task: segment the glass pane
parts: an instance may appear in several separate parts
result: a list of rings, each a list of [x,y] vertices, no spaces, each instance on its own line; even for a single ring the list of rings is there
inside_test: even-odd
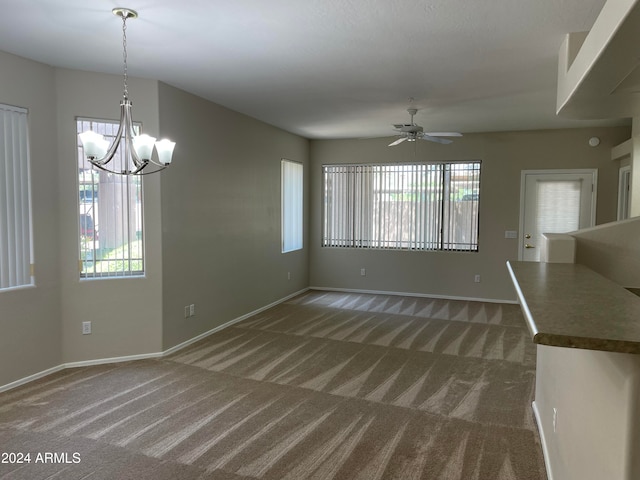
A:
[[[579,229],[580,207],[581,180],[560,180],[558,181],[538,181],[536,185],[537,191],[537,231],[541,233],[563,233]]]
[[[478,227],[480,178],[480,162],[461,162],[457,163],[362,165],[323,165],[324,179],[324,193],[323,246],[344,247],[437,250],[457,250],[478,251]]]
[[[446,177],[448,194],[445,201],[444,220],[446,227],[443,234],[443,248],[451,250],[477,250],[478,245],[480,170],[480,162],[471,163],[455,163],[446,165]]]
[[[84,156],[81,144],[78,139],[78,171],[79,233],[81,278],[94,278],[139,275],[144,275],[144,253],[142,183],[142,177],[112,174],[95,168]],[[112,122],[85,120],[77,120],[77,133],[90,129],[102,135],[111,142],[115,137],[119,124]],[[114,169],[119,170],[124,168],[125,149],[123,141],[113,160],[115,164]],[[140,126],[134,126],[137,131]]]
[[[281,194],[282,218],[282,253],[301,249],[303,246],[303,165],[299,163],[283,160],[281,166],[282,189]]]

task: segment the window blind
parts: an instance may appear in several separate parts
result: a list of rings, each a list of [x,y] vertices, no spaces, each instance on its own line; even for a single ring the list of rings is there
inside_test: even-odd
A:
[[[537,220],[537,231],[541,233],[562,233],[577,230],[579,226],[580,212],[581,180],[559,180],[557,181],[546,181],[537,183],[537,203],[536,207],[539,214],[536,216]],[[557,205],[563,205],[564,208],[558,210]]]
[[[0,289],[24,286],[33,284],[32,270],[31,266],[33,257],[31,217],[29,150],[27,109],[0,104]]]
[[[389,164],[323,165],[324,189],[323,246],[361,248],[406,249],[413,250],[462,250],[475,251],[478,247],[478,220],[480,162]]]

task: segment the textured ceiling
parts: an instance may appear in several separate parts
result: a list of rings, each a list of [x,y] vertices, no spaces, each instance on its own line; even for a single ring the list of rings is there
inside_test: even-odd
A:
[[[0,21],[0,50],[56,66],[119,74],[122,69],[121,21],[110,13],[117,6],[136,9],[141,17],[127,22],[129,75],[157,79],[307,138],[339,138],[393,135],[391,124],[408,122],[409,97],[415,98],[414,106],[420,109],[415,120],[429,130],[472,132],[536,129],[621,124],[620,120],[598,121],[569,120],[556,117],[555,108],[558,51],[565,33],[589,30],[606,0],[325,0],[307,1],[279,0],[128,0],[126,4],[109,0],[3,0]]]

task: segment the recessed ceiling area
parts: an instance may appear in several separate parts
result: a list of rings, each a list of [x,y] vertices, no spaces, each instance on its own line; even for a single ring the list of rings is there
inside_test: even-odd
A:
[[[393,136],[392,124],[406,122],[410,96],[415,99],[412,106],[419,109],[414,120],[429,131],[483,132],[629,124],[627,119],[609,118],[584,120],[556,116],[558,53],[567,32],[590,31],[606,0],[473,0],[325,0],[314,2],[239,0],[229,2],[194,0],[129,0],[126,4],[109,0],[4,0],[0,26],[0,50],[59,67],[122,74],[122,24],[110,11],[117,6],[137,10],[139,18],[127,21],[129,75],[159,80],[308,139]]]

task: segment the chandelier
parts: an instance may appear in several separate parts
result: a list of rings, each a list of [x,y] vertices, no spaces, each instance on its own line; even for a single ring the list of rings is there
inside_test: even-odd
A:
[[[120,121],[118,131],[111,145],[103,136],[90,130],[79,134],[86,158],[91,164],[104,171],[121,175],[144,175],[161,171],[168,167],[171,162],[175,142],[165,139],[158,141],[154,137],[144,134],[137,135],[134,129],[131,112],[132,104],[128,96],[128,87],[126,22],[128,18],[136,19],[138,15],[134,10],[123,8],[114,8],[111,13],[122,18],[123,46],[123,98],[120,103]],[[120,170],[113,169],[110,164],[122,143],[124,149],[123,162],[124,167]],[[154,146],[157,153],[157,160],[153,159]]]

